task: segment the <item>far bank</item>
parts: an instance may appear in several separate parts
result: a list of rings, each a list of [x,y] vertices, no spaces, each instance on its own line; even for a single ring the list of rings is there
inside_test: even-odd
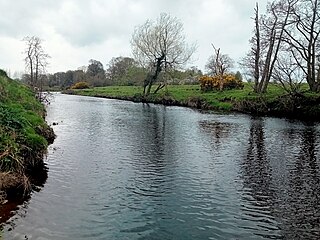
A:
[[[85,89],[75,89],[63,91],[63,93],[96,97],[109,98],[138,102],[142,102],[169,105],[182,106],[201,109],[228,112],[238,112],[261,116],[285,117],[286,118],[310,121],[320,121],[320,94],[311,93],[307,91],[297,94],[287,94],[278,84],[270,84],[267,93],[263,94],[257,94],[253,93],[252,86],[246,83],[243,89],[228,90],[211,92],[202,92],[199,85],[170,85],[157,94],[151,94],[147,97],[142,95],[143,88],[136,86],[116,86],[100,87]]]

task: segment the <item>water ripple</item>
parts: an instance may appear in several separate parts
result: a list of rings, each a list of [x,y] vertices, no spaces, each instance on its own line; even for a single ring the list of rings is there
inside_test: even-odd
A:
[[[185,108],[156,106],[111,100],[57,94],[54,101],[48,108],[48,123],[59,122],[54,128],[58,138],[49,149],[48,157],[46,161],[49,168],[48,179],[44,187],[40,192],[34,193],[30,201],[20,206],[15,215],[4,228],[4,237],[11,239],[114,239],[276,239],[316,239],[320,234],[320,191],[319,163],[320,133],[318,126],[307,126],[299,122],[288,122],[282,119],[262,118],[252,118],[242,115],[230,115],[208,114]]]

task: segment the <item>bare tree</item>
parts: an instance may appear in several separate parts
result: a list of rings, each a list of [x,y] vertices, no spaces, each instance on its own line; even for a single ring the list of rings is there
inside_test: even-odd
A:
[[[251,41],[251,50],[242,63],[245,68],[249,69],[249,74],[254,78],[254,91],[258,93],[265,92],[271,77],[275,77],[277,81],[287,84],[286,89],[296,91],[296,87],[300,85],[301,77],[306,80],[311,91],[320,92],[320,0],[274,0],[268,7],[266,15],[259,16],[258,9],[258,4],[255,10],[255,34]],[[277,59],[280,55],[281,62]],[[282,79],[279,73],[283,74]],[[296,79],[291,78],[295,75]],[[295,82],[296,86],[292,85]]]
[[[300,94],[302,84],[305,79],[304,73],[298,65],[297,64],[292,54],[291,57],[289,52],[286,56],[282,56],[280,55],[276,61],[275,67],[272,76],[274,80],[278,83],[280,83],[283,89],[288,93],[292,95],[295,95]]]
[[[247,56],[242,60],[241,65],[248,70],[248,75],[252,76],[254,80],[254,91],[257,93],[262,93],[266,92],[268,84],[269,84],[279,52],[282,46],[283,38],[292,6],[298,0],[280,0],[279,2],[274,1],[267,6],[267,14],[260,17],[258,3],[256,4],[254,21],[255,25],[254,31],[254,35],[250,41],[251,49]]]
[[[223,75],[231,71],[231,70],[234,66],[234,61],[226,54],[222,54],[220,50],[220,48],[216,48],[212,43],[212,47],[213,47],[215,52],[214,55],[210,56],[208,61],[205,67],[211,75]]]
[[[26,53],[25,62],[26,69],[29,74],[29,84],[34,91],[38,92],[42,92],[43,88],[43,81],[42,77],[45,73],[48,65],[47,59],[51,57],[46,53],[44,51],[42,47],[42,40],[39,38],[35,36],[30,37],[28,36],[23,39],[24,40],[26,44],[25,55]]]
[[[306,81],[309,85],[311,91],[319,92],[320,90],[320,27],[320,0],[301,0],[296,2],[292,6],[287,28],[285,30],[286,34],[283,39],[287,43],[287,48],[292,53],[295,60],[295,64],[304,72]]]
[[[194,45],[190,46],[186,43],[182,23],[175,17],[173,17],[166,13],[162,13],[156,21],[147,20],[144,24],[136,28],[132,36],[131,42],[133,54],[137,61],[145,67],[149,67],[150,72],[144,82],[144,94],[148,95],[154,82],[156,82],[161,71],[165,71],[170,68],[175,68],[183,65],[189,60],[196,49]],[[164,84],[160,84],[156,91],[157,91],[166,85],[165,82]]]
[[[212,46],[214,50],[214,55],[210,56],[208,63],[206,65],[206,69],[209,70],[209,74],[218,77],[220,84],[219,83],[220,89],[221,90],[223,90],[225,81],[224,75],[230,72],[234,65],[234,61],[226,54],[222,54],[220,48],[216,48],[212,43]]]

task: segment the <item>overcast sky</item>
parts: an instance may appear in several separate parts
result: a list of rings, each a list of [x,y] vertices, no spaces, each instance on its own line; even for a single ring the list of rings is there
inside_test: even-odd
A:
[[[228,54],[237,62],[249,49],[248,42],[253,30],[253,22],[251,18],[254,13],[253,9],[257,0],[0,0],[1,15],[0,20],[0,68],[10,70],[12,75],[15,71],[24,71],[23,53],[26,44],[21,41],[25,36],[37,36],[44,40],[43,45],[44,50],[51,56],[48,72],[52,73],[60,71],[74,70],[81,66],[88,65],[88,60],[93,59],[101,61],[105,67],[112,57],[125,56],[132,56],[130,42],[131,36],[135,26],[142,24],[148,19],[156,19],[163,11],[180,19],[183,24],[187,40],[191,43],[196,42],[199,47],[194,55],[193,65],[203,70],[208,58],[213,52],[211,43],[220,48],[223,53]],[[261,10],[265,8],[267,0],[259,1]]]

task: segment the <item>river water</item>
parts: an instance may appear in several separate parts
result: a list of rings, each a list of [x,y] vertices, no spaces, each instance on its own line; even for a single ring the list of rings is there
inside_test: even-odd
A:
[[[319,166],[320,130],[319,125],[273,118],[255,118],[245,115],[236,114],[226,115],[202,112],[186,108],[151,105],[114,100],[56,94],[48,109],[47,122],[59,124],[53,127],[57,137],[54,143],[50,146],[46,162],[49,169],[47,182],[39,192],[34,192],[31,198],[18,207],[14,216],[7,221],[3,228],[3,239],[172,239],[318,239],[320,235],[320,177]]]

